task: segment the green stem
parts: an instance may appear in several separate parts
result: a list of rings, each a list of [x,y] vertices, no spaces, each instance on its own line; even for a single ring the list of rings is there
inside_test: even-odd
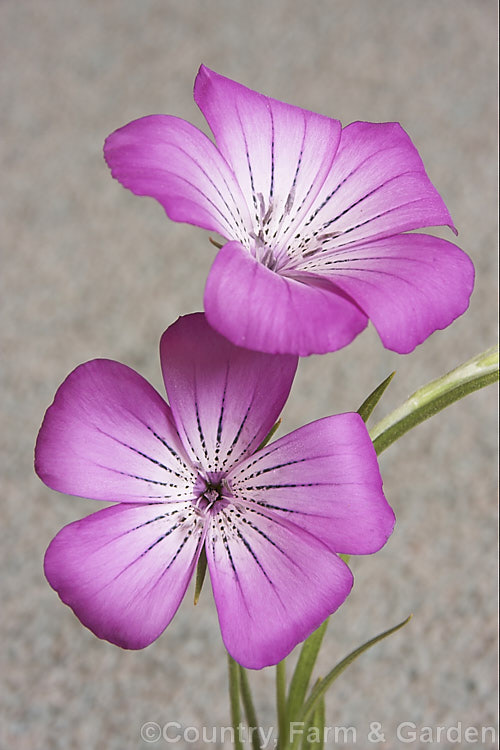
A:
[[[477,390],[497,381],[499,377],[498,362],[499,364],[498,345],[477,356],[448,373],[417,390],[409,399],[374,426],[370,433],[377,454],[379,454],[405,433],[452,403]]]
[[[323,750],[324,744],[326,718],[325,715],[325,702],[323,697],[318,703],[313,713],[311,722],[306,726],[302,742],[301,750]]]
[[[228,653],[229,688],[230,696],[231,719],[234,732],[234,746],[235,750],[243,750],[243,743],[240,733],[241,723],[240,700],[240,677],[239,666]]]
[[[278,734],[278,742],[277,746],[278,750],[282,750],[286,747],[288,739],[287,713],[286,708],[286,664],[284,659],[276,665],[276,690],[277,712]]]
[[[245,712],[247,722],[251,736],[253,750],[261,750],[261,746],[259,734],[259,726],[255,709],[252,697],[251,690],[246,670],[239,664],[239,673],[240,681],[241,697]]]
[[[327,618],[317,630],[313,632],[303,644],[290,684],[286,709],[289,722],[296,720],[302,708],[309,685],[310,680],[328,623]]]

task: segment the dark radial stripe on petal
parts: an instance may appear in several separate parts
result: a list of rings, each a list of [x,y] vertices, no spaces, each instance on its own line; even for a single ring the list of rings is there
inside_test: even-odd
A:
[[[194,532],[197,531],[200,537],[197,544],[195,556],[197,557],[203,543],[204,533],[203,535],[204,530],[202,526],[197,527],[195,526],[188,530],[182,541],[168,564],[160,573],[156,580],[152,582],[149,591],[152,591],[160,582],[174,563]]]
[[[238,442],[246,422],[251,412],[253,402],[253,398],[248,406],[242,421],[230,446],[226,452],[225,456],[223,460],[223,466],[225,467],[228,461],[231,457],[234,450]],[[233,459],[234,461],[238,459]]]
[[[340,188],[351,178],[370,160],[384,152],[394,150],[393,145],[379,150],[375,153],[371,153],[364,159],[339,182],[323,200],[319,206],[315,209],[307,221],[304,222],[304,227],[309,226],[319,213],[330,201]],[[418,174],[417,170],[410,170],[406,172],[396,175],[392,179],[396,179],[404,174],[410,173],[410,172]]]
[[[240,112],[238,106],[237,100],[235,103],[235,107],[244,141],[245,145],[245,152],[248,168],[250,180],[253,201],[254,205],[255,213],[255,217],[257,225],[259,224],[258,202],[257,200],[254,180],[252,168],[250,158],[247,138]]]
[[[238,215],[238,219],[234,214],[231,208],[224,197],[219,188],[203,165],[193,157],[192,153],[188,152],[177,144],[171,144],[169,145],[184,155],[196,165],[207,179],[210,184],[214,189],[223,203],[235,225],[241,229],[245,230],[244,222],[237,208],[236,201],[235,205]],[[165,173],[171,174],[187,183],[198,192],[210,203],[220,216],[229,229],[236,228],[229,226],[228,217],[206,194],[206,193],[197,186],[178,173],[165,169]],[[223,174],[219,171],[219,175],[222,179],[230,195],[232,195],[232,191],[227,184]],[[239,217],[240,223],[237,222]]]
[[[302,463],[308,460],[307,458],[302,458],[300,459],[293,459],[289,461],[279,464],[264,468],[250,474],[245,474],[243,480],[246,481],[262,475],[271,471],[282,468],[288,466],[297,464]],[[248,468],[258,462],[258,458],[255,462],[253,462],[244,468]],[[239,483],[238,479],[235,479],[236,483]]]
[[[254,560],[269,583],[275,588],[275,584],[269,576],[267,572],[258,558],[255,552],[246,538],[242,534],[240,530],[235,526],[234,529],[238,537],[251,555]]]
[[[290,559],[285,550],[284,550],[256,525],[245,516],[242,516],[241,521],[243,524],[247,525],[255,531],[277,550],[286,557]],[[257,510],[253,508],[248,508],[247,511],[266,518],[268,520],[270,520],[268,516],[264,513]],[[296,565],[295,561],[292,560],[293,564]]]
[[[273,113],[272,108],[269,109],[271,124],[271,169],[270,192],[270,198],[269,203],[272,204],[274,192],[275,165],[275,125]]]
[[[146,459],[155,465],[163,469],[169,473],[171,473],[180,478],[185,480],[185,476],[177,472],[173,469],[165,465],[156,459],[153,458],[136,448],[108,433],[96,426],[96,431],[97,431],[119,444]]]
[[[151,484],[174,488],[178,488],[178,485],[174,483],[163,482],[158,480],[155,480],[127,472],[116,469],[99,464],[100,468],[102,468],[115,473],[145,482]]]
[[[216,441],[215,450],[215,459],[216,467],[218,467],[219,457],[221,448],[221,444],[223,428],[223,423],[225,404],[228,382],[228,377],[229,367],[230,366],[226,365],[224,386],[223,391],[221,402],[220,412],[217,427]]]
[[[150,426],[146,424],[147,429],[151,432],[156,439],[160,441],[163,446],[167,448],[170,453],[181,465],[185,470],[192,474],[192,470],[186,463],[178,453],[168,444],[166,440],[156,433]]]
[[[210,465],[210,459],[209,454],[207,449],[205,437],[202,429],[200,417],[199,412],[199,406],[197,398],[195,396],[195,410],[196,418],[198,433],[202,449],[208,465]]]
[[[305,487],[322,486],[331,485],[331,483],[314,482],[304,483],[283,483],[260,485],[245,485],[245,489],[250,491],[266,489],[283,488],[301,487]]]
[[[419,198],[414,200],[405,202],[385,211],[378,213],[359,223],[342,230],[341,236],[343,236],[384,216],[387,216],[408,206],[420,203],[425,200],[421,198]],[[345,214],[352,208],[358,204],[353,204],[350,208],[340,214],[336,218],[325,224],[324,228],[327,228],[332,223]],[[370,194],[366,196],[364,197],[369,197]]]

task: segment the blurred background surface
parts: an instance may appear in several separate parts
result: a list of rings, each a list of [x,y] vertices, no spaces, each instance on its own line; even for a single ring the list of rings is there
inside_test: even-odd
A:
[[[302,360],[285,416],[281,434],[325,414],[356,409],[370,390],[395,368],[397,375],[377,412],[380,418],[422,384],[493,344],[496,336],[496,3],[489,0],[377,0],[253,0],[106,0],[4,0],[0,1],[1,189],[1,447],[2,693],[1,748],[21,750],[146,748],[139,731],[146,721],[197,727],[229,724],[224,652],[208,585],[195,609],[190,592],[166,634],[144,652],[125,652],[94,637],[58,599],[43,577],[42,558],[50,539],[65,524],[96,509],[99,504],[50,492],[32,473],[32,451],[38,427],[59,383],[79,362],[105,356],[133,366],[162,391],[157,349],[161,332],[180,315],[201,308],[204,282],[215,253],[204,231],[170,222],[155,201],[135,198],[110,177],[100,152],[105,135],[134,118],[158,112],[174,114],[206,127],[192,100],[192,84],[200,63],[271,96],[343,120],[400,121],[412,137],[460,232],[458,242],[476,263],[477,281],[469,313],[404,358],[383,349],[372,327],[343,352]],[[491,387],[464,400],[394,444],[381,459],[386,492],[399,520],[393,537],[376,557],[354,559],[355,590],[330,624],[318,670],[323,673],[355,646],[413,613],[411,624],[358,660],[332,689],[327,702],[328,725],[357,727],[358,746],[366,746],[370,722],[380,722],[388,748],[403,746],[394,733],[398,724],[483,726],[496,724],[496,703],[496,393]],[[274,670],[251,675],[262,725],[273,725]],[[187,738],[178,747],[203,748]]]

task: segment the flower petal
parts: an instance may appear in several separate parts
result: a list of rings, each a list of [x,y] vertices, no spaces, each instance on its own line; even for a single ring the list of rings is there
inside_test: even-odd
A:
[[[148,645],[158,637],[173,617],[183,597],[194,570],[203,539],[203,526],[189,503],[171,505],[119,505],[107,508],[63,528],[50,544],[45,557],[45,573],[50,584],[58,593],[63,602],[70,606],[82,623],[100,637],[126,649],[139,649]]]
[[[241,512],[234,506],[216,514],[207,533],[206,547],[208,565],[224,643],[231,656],[244,667],[256,669],[275,664],[286,656],[297,644],[305,639],[333,612],[344,602],[352,587],[352,574],[342,560],[311,535],[285,520],[274,517],[272,513],[246,509]]]
[[[152,115],[134,121],[112,133],[105,142],[104,155],[114,177],[135,194],[150,196],[159,201],[171,219],[181,222],[186,222],[217,232],[230,239],[246,237],[251,225],[240,189],[230,169],[210,139],[191,124],[181,119],[165,115]]]
[[[382,481],[373,444],[360,414],[338,414],[306,425],[269,445],[234,468],[229,477],[230,486],[236,498],[255,510],[265,512],[272,511],[274,515],[306,530],[329,547],[332,551],[356,555],[365,555],[377,551],[387,542],[394,525],[394,515],[382,491]]]
[[[181,318],[164,333],[160,347],[164,380],[178,430],[191,459],[208,471],[228,470],[237,461],[256,450],[275,422],[288,396],[297,365],[297,358],[292,356],[276,357],[236,347],[211,328],[202,314],[192,314]]]
[[[285,234],[293,229],[306,213],[320,189],[333,161],[340,139],[341,126],[339,121],[272,99],[201,66],[194,87],[195,100],[206,118],[222,154],[232,169],[244,195],[256,229],[266,223],[269,236]],[[269,220],[264,219],[269,211]]]
[[[322,283],[317,279],[312,279],[311,285],[279,275],[258,262],[237,243],[233,242],[225,245],[219,252],[208,276],[204,299],[207,319],[214,328],[238,345],[261,351],[276,353],[292,353],[304,356],[314,353],[323,353],[337,350],[348,344],[365,328],[367,321],[365,314],[341,290],[337,295],[330,289],[312,285]]]
[[[373,123],[355,122],[343,129],[339,148],[330,172],[323,186],[301,228],[301,239],[295,239],[293,244],[305,246],[308,254],[315,249],[322,251],[371,238],[384,237],[406,231],[429,226],[448,225],[455,231],[451,217],[442,199],[427,176],[421,158],[406,132],[396,123]],[[314,257],[295,266],[313,270]]]
[[[38,437],[35,452],[35,468],[41,479],[50,487],[58,491],[105,501],[138,502],[154,502],[192,497],[194,474],[188,465],[184,451],[173,423],[170,408],[149,383],[133,370],[122,364],[108,360],[94,360],[76,368],[58,389],[53,403],[47,411]]]
[[[446,327],[467,309],[474,284],[474,267],[468,256],[455,245],[442,239],[422,234],[406,234],[377,240],[340,251],[323,261],[318,271],[329,276],[335,285],[355,300],[373,322],[385,346],[399,353],[408,353],[435,331]]]

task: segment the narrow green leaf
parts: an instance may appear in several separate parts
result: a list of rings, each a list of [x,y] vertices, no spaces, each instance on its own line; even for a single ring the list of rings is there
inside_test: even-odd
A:
[[[301,712],[312,674],[328,623],[328,617],[318,629],[309,636],[303,644],[301,650],[290,684],[287,702],[287,719],[289,723],[297,720]]]
[[[244,709],[248,727],[251,738],[252,746],[253,750],[261,750],[261,745],[259,733],[260,726],[258,722],[254,705],[247,673],[245,668],[239,665],[239,671],[241,698]]]
[[[323,750],[325,738],[325,726],[326,722],[325,709],[325,703],[324,698],[321,698],[318,703],[313,713],[311,722],[304,728],[304,732],[302,744],[302,750]]]
[[[286,746],[288,741],[287,734],[288,725],[286,707],[286,661],[284,659],[276,665],[276,693],[277,713],[278,737],[277,750],[283,750]]]
[[[209,242],[217,248],[220,249],[224,246],[218,242],[211,237],[209,237]]]
[[[204,546],[203,546],[198,562],[196,572],[195,583],[194,602],[195,606],[198,603],[202,588],[205,578],[207,566],[206,550]]]
[[[318,703],[323,697],[330,686],[345,669],[359,656],[371,647],[377,643],[400,629],[410,621],[411,615],[402,622],[378,635],[353,651],[333,668],[328,675],[316,684],[305,704],[301,720],[305,722],[310,718]]]
[[[366,423],[393,378],[396,373],[394,371],[368,396],[358,410],[358,414],[362,417],[364,422]]]
[[[230,705],[232,726],[234,731],[234,750],[244,750],[243,743],[240,730],[241,726],[240,697],[240,675],[238,663],[228,654],[229,691],[230,693]]]
[[[378,455],[400,437],[408,431],[456,401],[477,390],[498,381],[499,377],[499,364],[498,345],[477,356],[443,376],[433,381],[416,391],[408,400],[382,420],[369,432]]]
[[[281,424],[281,417],[273,426],[268,434],[259,446],[257,450],[259,450],[263,448],[272,438],[278,429]]]

